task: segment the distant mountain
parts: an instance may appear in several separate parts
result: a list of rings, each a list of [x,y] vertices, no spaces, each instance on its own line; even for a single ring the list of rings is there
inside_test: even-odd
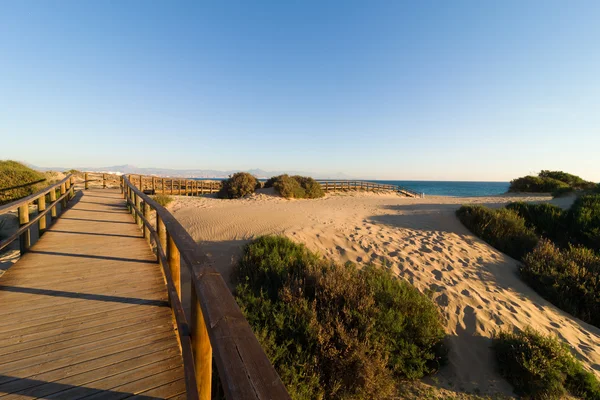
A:
[[[151,175],[165,177],[205,178],[226,178],[232,174],[241,170],[229,170],[225,171],[206,169],[176,169],[154,168],[141,168],[131,165],[117,165],[97,168],[81,167],[74,168],[81,171],[111,173],[124,174],[132,174]],[[325,174],[317,174],[304,171],[281,170],[277,171],[268,171],[260,169],[252,169],[244,171],[250,173],[258,178],[269,178],[273,176],[284,174],[310,176],[319,179],[350,179],[353,178],[343,173]],[[53,170],[56,171],[65,171],[73,168],[63,167],[54,167],[50,168],[44,167],[40,167],[25,163],[32,168],[41,171]]]

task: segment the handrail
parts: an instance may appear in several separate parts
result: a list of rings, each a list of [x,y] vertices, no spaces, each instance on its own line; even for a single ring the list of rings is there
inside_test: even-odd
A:
[[[51,220],[58,218],[57,207],[58,203],[62,204],[61,211],[65,210],[68,200],[74,197],[74,177],[70,173],[66,178],[33,194],[7,204],[0,206],[0,215],[5,214],[18,208],[20,229],[4,240],[0,241],[0,251],[6,247],[18,238],[20,239],[20,253],[23,254],[31,247],[31,229],[34,224],[38,224],[39,237],[41,237],[47,228],[47,220],[46,215],[51,212]],[[30,221],[29,216],[29,204],[37,201],[38,210],[38,214],[34,219]],[[46,207],[46,196],[49,195],[50,204]],[[57,191],[61,192],[57,199]]]
[[[4,205],[0,206],[0,215],[7,213],[21,206],[26,203],[30,203],[38,199],[40,196],[48,194],[51,190],[55,189],[55,190],[59,189],[62,185],[67,183],[72,178],[72,175],[70,174],[62,180],[43,189],[35,193]]]
[[[424,194],[403,187],[398,185],[385,184],[381,183],[359,180],[317,180],[317,181],[327,193],[331,188],[335,193],[338,189],[359,190],[381,189],[397,192],[409,197],[424,197]]]
[[[197,391],[188,392],[188,396],[205,400],[211,399],[212,366],[213,355],[226,399],[258,400],[291,399],[279,376],[270,362],[219,272],[206,265],[206,258],[197,244],[178,221],[163,207],[153,200],[131,182],[127,176],[122,176],[122,191],[136,222],[141,223],[145,237],[154,241],[157,249],[157,257],[164,271],[173,310],[177,323],[188,388],[193,386],[194,378]],[[189,299],[192,316],[188,322],[180,306],[183,297],[181,287],[182,263],[188,269],[191,280]],[[151,209],[156,212],[156,230],[150,224],[148,217]]]

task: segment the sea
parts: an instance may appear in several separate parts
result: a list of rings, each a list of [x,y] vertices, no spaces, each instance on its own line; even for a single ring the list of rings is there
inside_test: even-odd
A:
[[[503,194],[509,190],[510,182],[485,182],[463,181],[419,181],[373,180],[372,182],[402,186],[413,191],[427,195],[435,195],[461,197],[487,196]]]
[[[507,192],[510,185],[510,182],[485,182],[463,181],[416,181],[394,180],[365,180],[365,181],[402,186],[407,189],[427,195],[435,195],[461,197],[487,196],[503,194]],[[264,181],[263,178],[258,180]]]

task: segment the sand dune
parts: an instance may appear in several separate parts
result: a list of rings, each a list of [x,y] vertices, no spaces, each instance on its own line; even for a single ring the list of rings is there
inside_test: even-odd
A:
[[[480,203],[497,207],[511,201],[550,201],[549,196],[496,196],[481,198],[430,197],[423,199],[410,199],[391,194],[338,194],[315,200],[284,200],[268,192],[238,200],[222,200],[211,198],[178,198],[169,208],[201,245],[211,262],[227,279],[244,243],[259,235],[268,234],[283,234],[330,258],[361,263],[372,261],[387,266],[423,291],[430,290],[444,317],[450,346],[450,364],[437,375],[435,385],[454,390],[511,394],[512,388],[497,374],[490,346],[492,335],[499,330],[530,325],[536,329],[557,335],[570,344],[586,366],[600,376],[600,329],[591,326],[559,310],[543,299],[520,280],[517,274],[517,261],[499,252],[471,234],[455,217],[454,212],[461,204]],[[560,199],[561,206],[568,206],[573,199]]]

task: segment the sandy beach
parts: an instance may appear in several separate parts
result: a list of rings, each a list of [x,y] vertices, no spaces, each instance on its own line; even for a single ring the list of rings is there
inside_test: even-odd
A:
[[[430,384],[448,389],[486,394],[512,394],[512,387],[497,373],[490,345],[494,332],[530,326],[540,331],[557,335],[570,345],[587,368],[600,376],[600,329],[591,326],[558,309],[540,297],[519,278],[517,261],[501,253],[470,233],[455,216],[455,210],[462,204],[483,204],[497,208],[511,201],[549,201],[566,208],[574,200],[568,197],[554,200],[549,196],[530,196],[508,195],[484,197],[458,198],[438,196],[414,199],[391,194],[359,193],[332,194],[318,200],[287,200],[274,195],[268,188],[246,199],[224,200],[206,197],[178,197],[168,208],[201,246],[210,262],[229,282],[231,270],[241,252],[242,246],[254,237],[267,234],[283,234],[326,257],[342,262],[349,261],[360,263],[372,262],[386,266],[422,291],[430,291],[445,318],[451,362],[432,379],[425,380]]]

